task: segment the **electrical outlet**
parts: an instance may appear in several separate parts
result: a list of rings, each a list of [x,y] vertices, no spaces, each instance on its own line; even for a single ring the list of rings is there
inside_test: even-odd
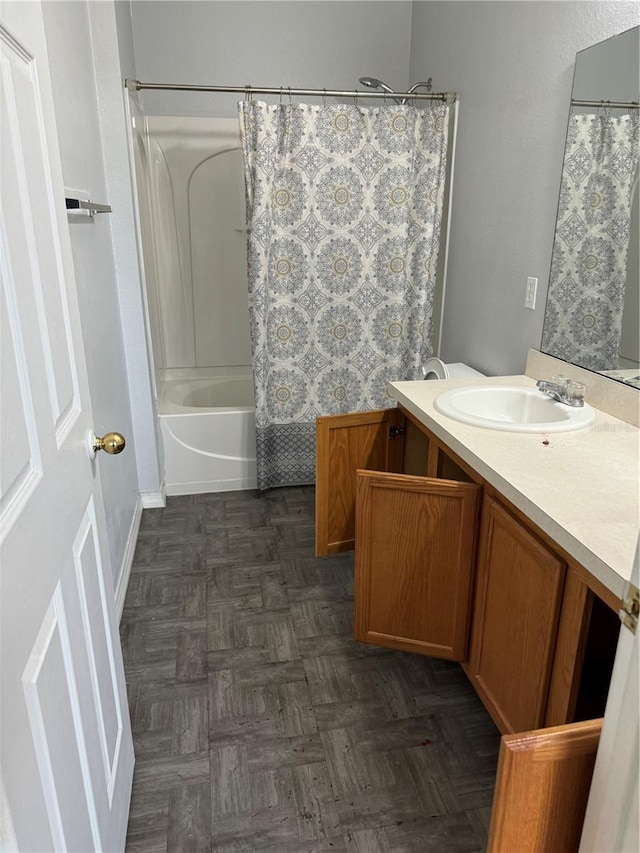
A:
[[[525,308],[533,310],[535,308],[538,280],[536,277],[528,277],[527,280],[525,294]]]

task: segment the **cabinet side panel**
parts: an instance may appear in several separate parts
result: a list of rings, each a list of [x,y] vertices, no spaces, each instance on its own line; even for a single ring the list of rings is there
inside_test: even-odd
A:
[[[368,474],[359,471],[356,567],[356,638],[365,642],[455,660],[464,660],[467,643],[479,486],[440,482],[419,477]]]
[[[546,726],[556,726],[573,721],[580,678],[580,671],[582,666],[593,597],[588,588],[575,571],[570,569],[567,573],[550,685],[545,720]]]
[[[316,441],[316,555],[321,556],[353,549],[355,533],[355,479],[358,468],[385,471],[389,460],[393,460],[401,452],[402,436],[389,440],[389,425],[404,423],[403,415],[396,409],[323,417],[317,418]],[[392,442],[394,446],[392,453],[388,447]]]
[[[428,472],[427,468],[428,462],[429,439],[425,433],[416,427],[414,423],[407,419],[405,430],[403,473],[420,476],[427,476]]]

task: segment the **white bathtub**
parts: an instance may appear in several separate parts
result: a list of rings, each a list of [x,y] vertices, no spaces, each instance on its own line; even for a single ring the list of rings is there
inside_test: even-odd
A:
[[[255,412],[252,379],[251,374],[197,378],[198,371],[194,370],[191,377],[170,378],[163,381],[159,404],[159,417],[161,434],[164,447],[165,485],[167,495],[176,495],[251,489],[256,487],[255,432]]]

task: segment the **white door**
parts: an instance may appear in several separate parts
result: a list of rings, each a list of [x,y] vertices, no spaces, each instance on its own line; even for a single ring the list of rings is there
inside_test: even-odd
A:
[[[640,753],[640,630],[633,630],[623,624],[620,634],[599,746],[581,840],[580,853],[636,853],[640,848],[640,807],[638,764]],[[631,583],[637,590],[640,586],[640,539],[636,549]]]
[[[0,770],[0,846],[27,851],[110,851],[124,848],[133,765],[133,752],[122,663],[97,470],[86,453],[86,433],[93,427],[81,337],[40,3],[2,3],[1,46],[0,185],[1,360],[0,579]]]

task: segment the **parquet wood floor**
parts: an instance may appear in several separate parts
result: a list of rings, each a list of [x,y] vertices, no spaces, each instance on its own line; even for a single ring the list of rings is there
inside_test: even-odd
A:
[[[367,646],[352,640],[353,555],[316,559],[313,555],[313,487],[168,498],[166,509],[144,510],[121,626],[121,632],[136,756],[127,850],[235,853],[421,853],[425,851],[482,851],[486,843],[500,735],[458,665]]]

